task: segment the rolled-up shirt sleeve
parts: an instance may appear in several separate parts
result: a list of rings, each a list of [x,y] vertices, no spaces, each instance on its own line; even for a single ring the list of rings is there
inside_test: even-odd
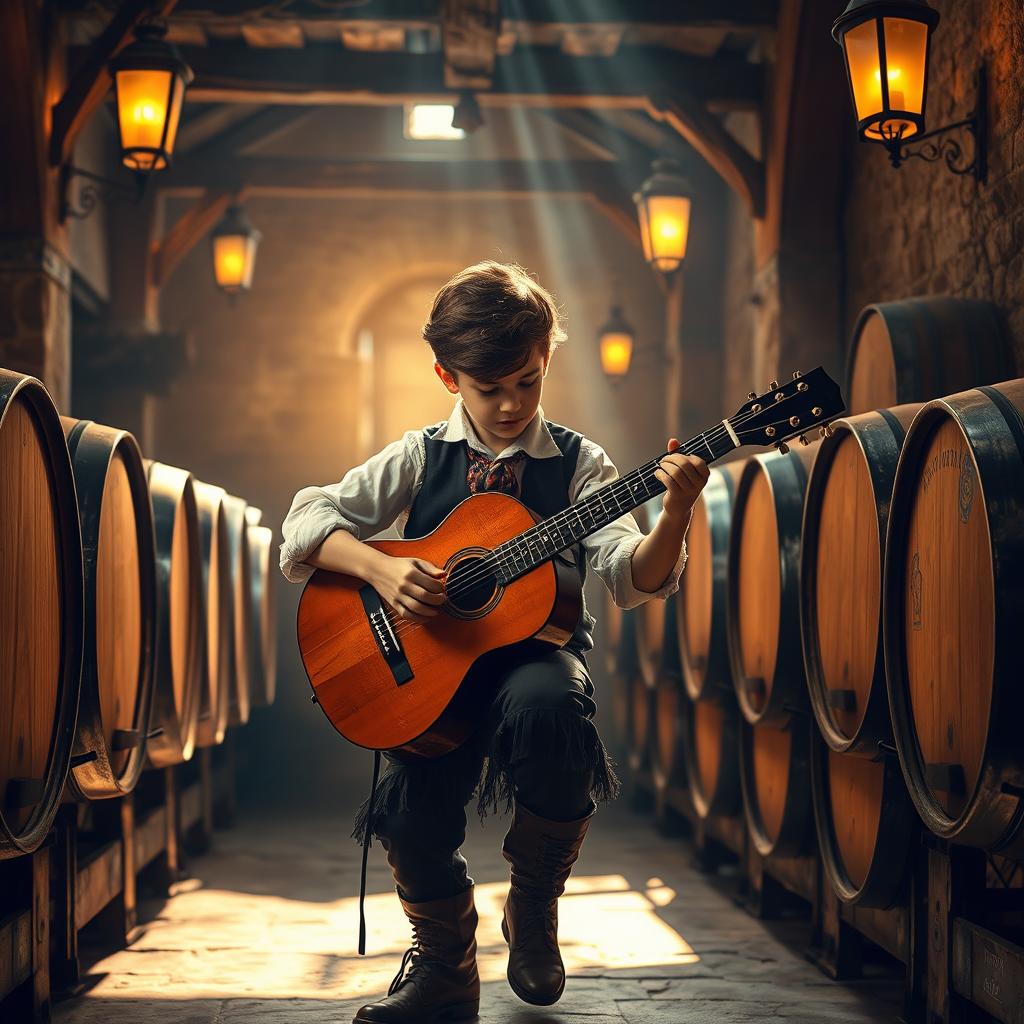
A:
[[[290,582],[303,583],[315,569],[304,560],[336,529],[345,529],[361,540],[368,539],[390,526],[409,506],[419,483],[423,463],[420,449],[421,435],[419,431],[410,431],[361,465],[350,469],[337,484],[304,487],[296,493],[282,527],[279,564],[282,572]]]
[[[650,592],[640,590],[633,583],[631,562],[633,554],[645,536],[632,513],[628,513],[582,540],[590,568],[606,583],[616,605],[624,609],[632,608],[653,598],[664,599],[678,590],[679,580],[687,558],[686,543],[682,543],[679,556],[673,568],[657,590]],[[570,485],[570,502],[577,502],[620,477],[616,467],[603,449],[588,439],[583,439],[576,472]]]

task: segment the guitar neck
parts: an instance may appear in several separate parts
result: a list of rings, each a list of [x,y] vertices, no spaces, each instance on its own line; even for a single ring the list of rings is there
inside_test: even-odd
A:
[[[597,490],[586,498],[494,548],[494,555],[497,561],[497,578],[502,585],[509,583],[643,504],[666,489],[654,475],[659,463],[667,452]],[[678,452],[699,456],[709,465],[737,447],[741,443],[726,419],[715,426],[693,437],[680,446]]]

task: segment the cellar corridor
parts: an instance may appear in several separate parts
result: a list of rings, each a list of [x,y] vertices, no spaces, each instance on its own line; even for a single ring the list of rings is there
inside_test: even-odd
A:
[[[632,814],[625,797],[601,810],[560,905],[560,943],[570,976],[562,1006],[531,1007],[518,1001],[504,979],[506,953],[499,926],[509,872],[499,850],[507,819],[472,820],[464,850],[477,885],[479,962],[483,988],[480,1020],[496,1024],[618,1024],[719,1024],[772,1020],[804,1024],[865,1024],[897,1020],[903,973],[870,963],[858,984],[832,982],[802,953],[808,927],[805,917],[759,921],[734,901],[735,878],[697,872],[688,841],[659,835],[648,818]],[[83,966],[84,997],[54,1007],[58,1024],[97,1024],[111,1020],[136,1024],[233,1024],[237,1022],[348,1022],[357,1006],[385,992],[408,943],[408,931],[379,846],[371,849],[366,908],[368,935],[366,959],[357,957],[359,847],[346,836],[347,812],[324,818],[276,815],[269,819],[250,809],[233,828],[220,832],[210,853],[191,862],[191,871],[167,901],[140,901],[140,933],[128,947]]]

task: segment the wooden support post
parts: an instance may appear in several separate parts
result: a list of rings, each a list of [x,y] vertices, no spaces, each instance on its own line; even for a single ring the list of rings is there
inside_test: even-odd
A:
[[[834,980],[848,980],[860,978],[862,974],[864,943],[862,936],[846,922],[842,920],[840,900],[834,891],[824,871],[820,871],[820,888],[815,925],[815,942],[814,958],[820,969]]]
[[[201,831],[205,847],[209,845],[212,840],[214,828],[214,779],[212,769],[212,748],[206,747],[200,751],[200,779],[203,811]]]
[[[120,818],[121,828],[123,887],[120,897],[120,911],[125,945],[131,941],[137,924],[136,866],[134,801],[131,793],[120,799]]]
[[[774,879],[766,869],[765,859],[756,849],[748,836],[745,858],[745,890],[743,901],[749,912],[759,919],[777,919],[782,915],[785,891],[781,884]]]
[[[180,802],[174,766],[167,766],[161,773],[164,786],[165,836],[164,851],[161,858],[161,886],[167,890],[181,877],[181,852],[180,848],[181,826]]]
[[[928,902],[927,906],[928,936],[926,1012],[926,1024],[966,1024],[983,1019],[979,1010],[953,990],[953,925],[955,917],[966,916],[967,908],[983,903],[986,880],[986,863],[984,851],[947,844],[935,838],[928,850]]]
[[[78,827],[77,823],[78,807],[75,803],[61,805],[56,822],[53,867],[55,877],[53,925],[54,929],[51,974],[53,992],[71,996],[81,990],[78,951],[77,903],[76,896],[78,889]]]
[[[216,827],[230,828],[235,822],[237,810],[235,786],[236,766],[235,735],[233,731],[228,730],[222,743],[214,755],[213,763],[214,813]]]
[[[49,965],[50,943],[49,933],[50,907],[50,871],[51,849],[49,843],[32,854],[32,938],[33,982],[33,1018],[35,1022],[48,1022],[50,1018],[50,978]]]

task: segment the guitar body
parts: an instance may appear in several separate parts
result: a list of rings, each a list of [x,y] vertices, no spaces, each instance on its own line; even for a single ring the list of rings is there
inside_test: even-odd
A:
[[[298,640],[303,662],[318,704],[340,734],[355,744],[411,757],[437,757],[459,746],[473,730],[493,691],[483,682],[462,688],[475,661],[488,652],[532,639],[560,648],[571,636],[581,614],[580,575],[574,566],[557,556],[503,587],[474,565],[494,547],[532,528],[539,520],[515,498],[501,492],[483,492],[463,500],[430,535],[414,540],[370,541],[371,546],[391,556],[420,557],[448,570],[449,597],[440,614],[421,625],[400,618],[362,579],[317,569],[305,586],[298,609]],[[480,584],[464,584],[471,574]]]

